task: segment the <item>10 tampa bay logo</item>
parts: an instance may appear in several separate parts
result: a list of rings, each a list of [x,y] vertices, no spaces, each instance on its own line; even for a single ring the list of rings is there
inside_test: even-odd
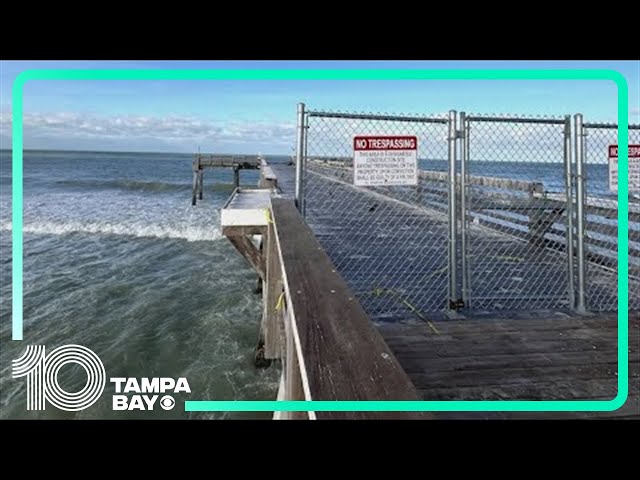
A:
[[[95,403],[104,392],[106,381],[105,367],[99,357],[87,347],[73,344],[59,347],[47,354],[45,345],[29,345],[23,355],[12,362],[12,373],[14,378],[26,377],[27,403],[27,410],[45,410],[47,404],[66,411],[78,411],[86,409]],[[187,379],[182,377],[176,379],[167,377],[157,378],[114,377],[109,379],[114,385],[116,394],[112,398],[112,410],[153,410],[158,403],[163,410],[172,410],[176,401],[170,393],[191,393]],[[83,368],[87,377],[85,385],[78,392],[69,392],[60,386],[58,376],[61,368],[69,364],[77,364]],[[164,394],[159,400],[160,394]]]

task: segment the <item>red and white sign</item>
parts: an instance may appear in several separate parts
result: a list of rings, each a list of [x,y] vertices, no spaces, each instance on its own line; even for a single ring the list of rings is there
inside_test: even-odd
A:
[[[354,141],[354,184],[360,186],[418,185],[417,147],[417,136],[355,136]]]
[[[640,192],[640,145],[628,145],[628,192]],[[612,192],[618,192],[618,145],[609,145],[608,149],[609,169],[609,187]]]

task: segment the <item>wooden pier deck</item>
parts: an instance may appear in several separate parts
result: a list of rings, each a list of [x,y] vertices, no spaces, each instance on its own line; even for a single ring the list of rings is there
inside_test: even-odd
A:
[[[377,326],[386,342],[421,395],[426,400],[610,400],[616,396],[618,383],[617,349],[618,343],[617,314],[605,314],[592,317],[571,318],[561,315],[549,316],[528,320],[469,320],[436,322],[437,334],[424,324],[414,323],[386,323]],[[640,418],[640,319],[636,313],[629,320],[629,399],[622,409],[610,412],[556,412],[550,413],[512,412],[436,412],[436,418],[480,418],[491,419],[524,418]]]
[[[421,398],[425,400],[611,400],[617,395],[618,376],[617,353],[617,314],[583,316],[541,309],[536,312],[504,313],[501,317],[480,311],[474,319],[450,320],[434,314],[418,317],[410,311],[399,310],[395,318],[379,318],[365,311],[356,299],[360,280],[357,270],[340,269],[337,265],[341,256],[358,254],[350,241],[340,238],[340,222],[358,221],[359,212],[350,217],[344,212],[311,216],[308,227],[290,202],[294,188],[294,172],[292,166],[273,164],[268,172],[276,177],[281,199],[271,201],[267,240],[261,254],[266,264],[265,312],[262,323],[267,358],[282,359],[284,370],[278,399],[337,400],[393,400]],[[277,418],[408,418],[467,419],[558,418],[640,418],[640,317],[634,312],[629,319],[629,400],[621,409],[611,412],[439,412],[422,414],[395,412],[311,412],[307,415],[290,412]],[[389,270],[393,274],[414,269],[424,275],[424,259],[418,255],[425,242],[415,247],[404,241],[391,246],[398,255],[415,256],[399,270]],[[415,213],[415,225],[422,223],[437,235],[440,228],[438,216]],[[361,202],[369,208],[371,200],[354,192],[352,208],[358,210]],[[390,198],[388,208],[398,208],[398,214],[407,215],[407,207]],[[327,189],[353,188],[327,179]],[[551,251],[547,268],[558,262]],[[407,289],[416,278],[407,276]],[[420,287],[429,288],[432,278]]]

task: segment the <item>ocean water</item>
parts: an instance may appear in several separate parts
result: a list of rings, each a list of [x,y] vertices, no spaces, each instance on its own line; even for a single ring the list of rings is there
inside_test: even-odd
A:
[[[256,275],[219,231],[219,210],[232,191],[232,173],[227,169],[206,170],[204,200],[191,207],[192,155],[163,154],[26,151],[24,157],[24,342],[11,342],[11,157],[8,151],[0,153],[0,418],[46,418],[121,419],[144,418],[270,418],[270,414],[250,413],[184,413],[182,400],[275,400],[279,373],[276,366],[262,371],[253,367],[253,353],[258,337],[258,327],[262,311],[261,296],[253,293]],[[111,400],[115,385],[107,381],[105,392],[97,403],[82,412],[65,412],[49,406],[43,412],[27,412],[25,379],[11,379],[11,360],[20,357],[26,344],[43,344],[49,351],[58,346],[73,343],[91,348],[103,361],[108,377],[187,377],[192,394],[176,394],[177,406],[168,412],[156,407],[153,412],[112,411]],[[81,368],[70,363],[59,372],[60,386],[71,392],[81,389],[87,379]],[[242,184],[256,186],[258,171],[242,171]],[[271,156],[270,161],[287,160]]]

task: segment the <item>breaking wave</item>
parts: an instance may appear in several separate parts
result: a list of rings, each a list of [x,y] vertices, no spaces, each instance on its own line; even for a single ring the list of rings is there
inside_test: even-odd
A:
[[[56,222],[47,221],[34,224],[24,224],[23,233],[37,234],[62,235],[76,233],[82,233],[108,235],[120,235],[142,237],[183,239],[190,242],[205,241],[213,241],[221,238],[221,233],[216,229],[211,227],[207,228],[198,226],[147,225],[100,222],[78,222],[74,221]],[[12,228],[11,223],[0,225],[0,230],[9,232]]]

